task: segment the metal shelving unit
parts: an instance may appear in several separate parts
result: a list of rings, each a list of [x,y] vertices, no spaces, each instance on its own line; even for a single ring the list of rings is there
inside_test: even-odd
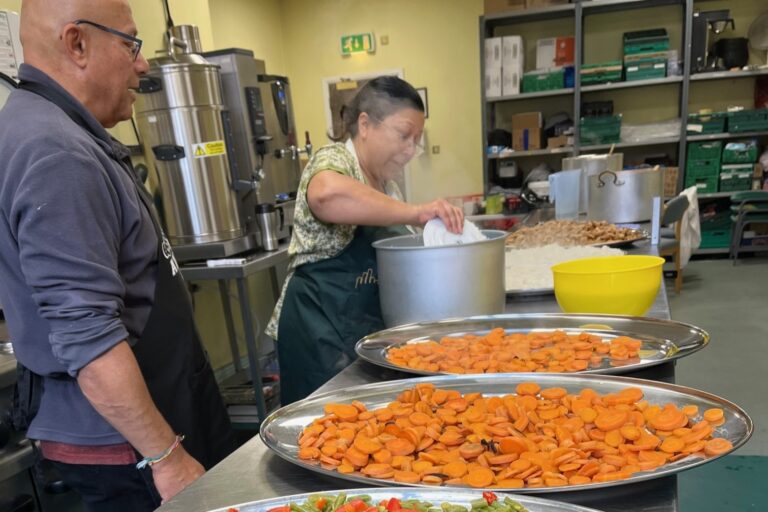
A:
[[[584,86],[580,89],[583,93],[621,89],[639,87],[644,87],[680,83],[684,80],[682,76],[672,76],[663,78],[629,81],[615,82],[603,84]]]
[[[699,199],[709,199],[726,198],[737,192],[733,191],[727,191],[729,192],[724,192],[708,193],[698,194]]]
[[[746,138],[768,136],[768,131],[755,131],[753,132],[731,133],[703,134],[701,135],[687,135],[687,139],[689,142],[698,141],[704,141],[728,139]]]
[[[582,95],[596,92],[679,84],[679,111],[681,122],[680,135],[676,137],[653,139],[640,142],[622,142],[614,144],[614,148],[631,148],[672,144],[678,144],[678,190],[683,188],[685,180],[686,155],[688,142],[697,141],[768,136],[768,131],[694,135],[687,134],[688,108],[691,82],[755,77],[768,74],[768,68],[743,71],[731,71],[691,74],[689,64],[691,60],[692,23],[695,0],[592,0],[541,9],[517,11],[480,17],[479,22],[481,76],[484,76],[483,39],[493,37],[497,28],[538,21],[573,17],[575,45],[575,83],[572,89],[528,93],[498,98],[486,99],[481,85],[482,102],[483,150],[487,147],[487,132],[495,127],[496,107],[501,103],[530,99],[569,95],[573,95],[573,120],[580,120]],[[653,8],[662,6],[679,6],[683,11],[683,21],[682,40],[679,46],[683,63],[682,75],[656,79],[581,86],[580,73],[583,53],[585,17],[612,12]],[[580,145],[579,122],[574,125],[575,145],[571,148],[543,149],[505,154],[502,158],[533,157],[565,153],[578,155],[586,151],[600,151],[610,149],[612,144],[590,145]],[[484,183],[487,191],[490,183],[490,173],[489,164],[499,157],[483,158]]]
[[[764,75],[768,75],[768,68],[751,70],[743,71],[725,71],[701,73],[691,75],[690,80],[693,81],[716,80],[752,77]]]
[[[665,138],[651,139],[643,141],[629,142],[622,142],[611,144],[591,145],[581,146],[581,151],[597,151],[607,149],[613,147],[617,149],[622,148],[629,148],[649,146],[671,144],[679,143],[679,137],[671,137],[669,138]]]
[[[487,158],[491,160],[514,158],[523,157],[542,156],[558,154],[568,154],[573,153],[574,149],[573,147],[561,147],[561,148],[521,151],[509,151],[491,155],[487,155]]]
[[[530,99],[546,97],[560,96],[573,94],[575,88],[566,88],[562,89],[528,93],[523,93],[515,95],[491,98],[486,99],[486,103],[491,103]]]

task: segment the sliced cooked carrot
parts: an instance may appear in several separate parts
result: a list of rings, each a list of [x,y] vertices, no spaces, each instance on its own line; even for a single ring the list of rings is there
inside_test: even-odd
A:
[[[486,488],[493,483],[495,476],[494,472],[487,468],[480,467],[472,470],[464,477],[465,482],[470,486],[476,488]]]
[[[420,475],[414,472],[410,471],[394,471],[393,478],[395,482],[406,483],[418,483],[421,479]]]
[[[681,452],[685,447],[685,442],[681,438],[674,436],[668,436],[663,441],[660,446],[660,450],[664,452],[673,454],[677,452]]]
[[[400,455],[401,456],[405,455],[409,455],[415,451],[416,447],[413,443],[406,439],[401,438],[397,438],[387,441],[385,444],[386,449],[394,456]]]
[[[607,410],[598,414],[594,421],[596,427],[605,432],[621,428],[626,423],[628,415],[626,411],[611,409],[612,410]]]
[[[729,440],[722,438],[713,438],[706,442],[704,449],[704,453],[709,456],[721,455],[728,452],[733,449],[733,444]]]
[[[724,418],[724,411],[720,408],[711,408],[706,410],[703,414],[703,418],[711,423],[718,422]]]

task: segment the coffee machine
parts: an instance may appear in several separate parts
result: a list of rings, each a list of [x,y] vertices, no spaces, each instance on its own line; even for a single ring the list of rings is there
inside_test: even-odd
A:
[[[727,28],[729,24],[735,30],[735,25],[734,21],[730,16],[730,11],[726,9],[712,11],[694,12],[693,16],[692,31],[691,62],[691,73],[698,73],[717,70],[717,60],[713,51],[710,47],[710,33],[717,35],[722,34]]]
[[[238,48],[202,53],[196,26],[174,26],[167,33],[167,54],[150,59],[150,72],[141,80],[136,103],[136,118],[148,163],[157,180],[155,198],[164,228],[179,261],[223,258],[259,249],[275,250],[277,241],[289,238],[300,174],[300,154],[311,154],[312,147],[307,133],[304,147],[298,146],[288,78],[266,74],[264,61],[255,59],[251,51]]]

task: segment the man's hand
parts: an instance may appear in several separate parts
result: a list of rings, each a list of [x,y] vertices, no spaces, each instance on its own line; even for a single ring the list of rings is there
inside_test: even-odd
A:
[[[184,450],[183,446],[178,446],[169,457],[151,466],[155,486],[159,493],[163,502],[166,502],[205,473],[204,468]]]

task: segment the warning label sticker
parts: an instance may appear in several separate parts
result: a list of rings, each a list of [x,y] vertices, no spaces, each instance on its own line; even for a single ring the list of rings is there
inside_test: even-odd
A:
[[[193,151],[192,151],[194,158],[202,158],[226,154],[226,146],[223,140],[219,140],[217,141],[213,141],[194,144],[192,146]]]

